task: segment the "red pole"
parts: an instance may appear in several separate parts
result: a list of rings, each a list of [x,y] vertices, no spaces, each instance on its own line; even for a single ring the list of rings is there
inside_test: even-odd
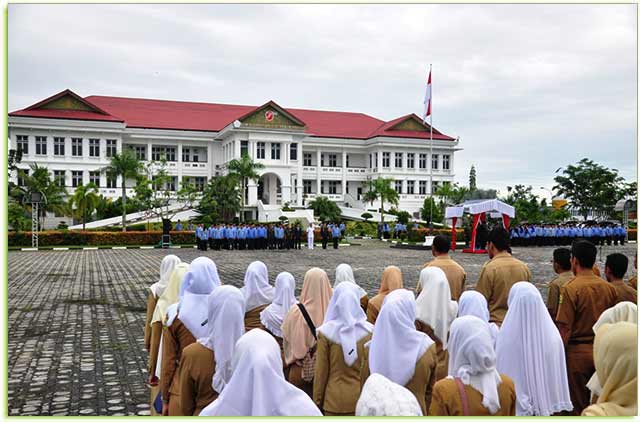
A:
[[[476,232],[477,228],[480,218],[481,214],[475,214],[474,217],[472,235],[471,244],[471,248],[470,248],[472,252],[475,252],[476,248],[475,249],[476,239]]]
[[[454,252],[456,248],[456,227],[457,217],[452,217],[452,224],[451,243],[451,248]]]

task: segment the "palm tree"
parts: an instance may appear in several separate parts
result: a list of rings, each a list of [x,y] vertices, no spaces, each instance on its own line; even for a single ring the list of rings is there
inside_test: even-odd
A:
[[[233,175],[237,178],[240,185],[241,193],[241,207],[240,220],[243,221],[243,211],[245,203],[245,193],[248,180],[258,181],[260,177],[258,170],[265,169],[263,164],[254,162],[247,154],[243,154],[241,158],[230,161],[227,167],[231,175]]]
[[[68,209],[64,200],[67,193],[65,187],[60,185],[57,180],[51,179],[48,168],[32,164],[30,174],[25,174],[22,170],[18,170],[21,177],[24,181],[24,186],[14,186],[9,195],[14,198],[26,206],[30,206],[30,193],[37,192],[44,194],[45,202],[39,205],[39,227],[43,226],[47,212],[55,212],[59,214],[68,214]]]
[[[74,195],[70,198],[69,205],[71,206],[75,205],[75,213],[77,217],[82,218],[83,226],[83,230],[85,230],[87,216],[92,214],[95,210],[99,203],[100,199],[97,186],[93,183],[89,183],[88,185],[82,185],[76,188]]]
[[[385,201],[393,205],[397,205],[399,201],[399,195],[392,185],[394,178],[386,178],[380,177],[369,182],[368,190],[364,195],[365,199],[373,204],[375,200],[379,199],[381,203],[380,209],[381,215],[381,223],[384,223],[384,205]]]
[[[365,202],[370,202],[372,207],[374,202],[378,199],[378,195],[375,189],[374,182],[375,181],[368,181],[366,185],[367,185],[367,190],[362,196],[362,200]]]
[[[111,159],[110,165],[102,169],[101,171],[107,174],[108,177],[113,178],[121,177],[122,182],[121,186],[122,190],[122,231],[126,231],[126,179],[138,179],[142,166],[132,149],[126,148],[119,154],[115,154]]]

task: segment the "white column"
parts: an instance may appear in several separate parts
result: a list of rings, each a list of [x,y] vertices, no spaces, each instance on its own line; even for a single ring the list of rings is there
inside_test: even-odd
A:
[[[283,204],[291,201],[291,189],[290,180],[288,185],[281,184],[281,203]]]
[[[317,161],[316,165],[317,173],[316,179],[317,185],[317,192],[316,192],[318,195],[321,194],[321,151],[319,148],[316,152]]]
[[[177,175],[178,185],[176,186],[176,190],[179,190],[180,186],[179,184],[182,178],[183,163],[182,158],[182,152],[183,146],[181,142],[179,142],[177,146]]]
[[[146,157],[147,161],[151,161],[152,157],[152,145],[153,145],[152,141],[147,141],[147,150]]]
[[[377,153],[377,163],[378,173],[380,173],[383,167],[382,166],[383,159],[382,154],[383,156],[383,152],[382,150],[378,150]]]
[[[346,193],[346,182],[347,184],[346,178],[347,174],[346,159],[346,151],[342,150],[342,179],[341,183],[343,199],[344,201],[344,196]]]
[[[249,206],[256,206],[258,201],[257,194],[258,193],[257,188],[257,184],[254,180],[249,180],[247,185],[248,191],[248,200],[246,205]]]

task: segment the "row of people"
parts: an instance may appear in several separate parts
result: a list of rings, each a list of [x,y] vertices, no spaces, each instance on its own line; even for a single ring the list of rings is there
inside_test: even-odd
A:
[[[588,240],[596,245],[618,245],[618,243],[624,245],[627,235],[626,229],[622,226],[617,224],[597,225],[579,225],[557,224],[524,224],[510,228],[510,235],[513,246],[558,246],[569,245],[577,239],[583,239]]]

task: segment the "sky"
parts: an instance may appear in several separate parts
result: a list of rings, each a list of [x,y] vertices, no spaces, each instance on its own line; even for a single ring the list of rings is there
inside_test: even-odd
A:
[[[255,105],[273,100],[284,107],[359,112],[387,121],[412,112],[421,116],[429,64],[433,65],[433,126],[461,140],[453,162],[457,182],[467,186],[470,165],[476,165],[478,187],[498,189],[504,195],[508,185],[531,185],[541,197],[547,197],[556,170],[586,157],[616,170],[629,181],[637,180],[637,4],[598,5],[508,4],[356,5],[242,5],[151,5],[9,4],[8,35],[8,103],[10,112],[25,107],[67,88],[82,96],[101,95]]]

